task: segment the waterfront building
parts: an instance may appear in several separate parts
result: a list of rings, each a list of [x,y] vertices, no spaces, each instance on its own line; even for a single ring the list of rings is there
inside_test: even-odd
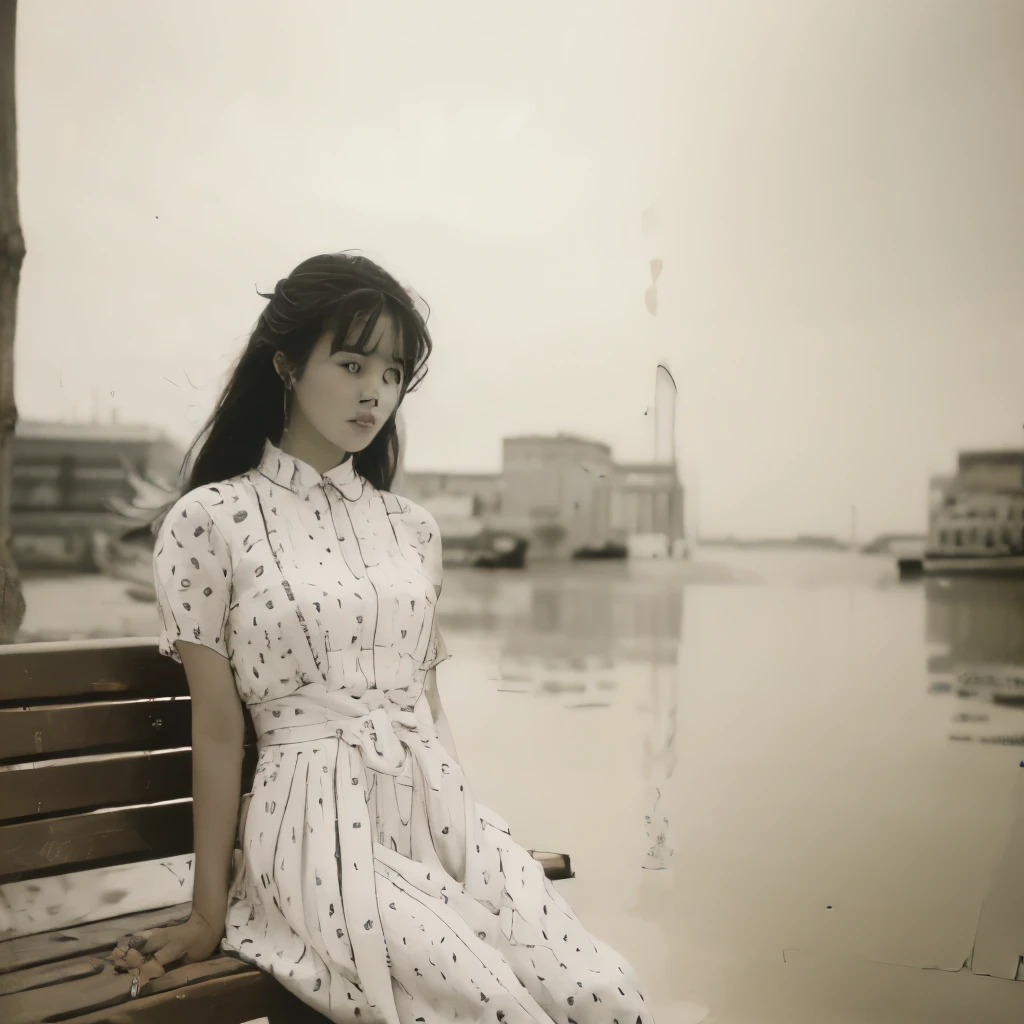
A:
[[[140,476],[158,480],[171,488],[176,487],[185,449],[158,429],[143,424],[46,422],[18,419],[14,435],[12,485],[12,553],[20,569],[59,568],[86,571],[98,570],[93,554],[97,536],[115,536],[124,530],[125,520],[108,506],[112,498],[131,503],[136,494],[125,472],[125,462]]]
[[[494,473],[464,473],[404,470],[395,480],[394,490],[424,505],[435,515],[443,532],[460,529],[454,518],[467,514],[493,527],[514,531],[528,538],[530,561],[565,560],[580,548],[658,538],[666,548],[671,539],[683,538],[683,490],[673,464],[649,463],[616,464],[608,444],[567,433],[552,435],[523,435],[503,439],[501,471]]]
[[[923,568],[929,573],[1024,574],[1024,450],[975,450],[959,454],[957,473],[952,477],[933,477],[931,485],[929,534]]]

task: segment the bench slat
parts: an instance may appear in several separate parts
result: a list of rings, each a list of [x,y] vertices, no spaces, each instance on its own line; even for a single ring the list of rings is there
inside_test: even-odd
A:
[[[78,957],[62,960],[11,973],[0,975],[0,998],[17,993],[41,988],[99,974],[103,967],[101,959],[94,957]]]
[[[191,702],[188,698],[169,700],[140,700],[120,702],[14,708],[0,708],[0,750],[6,762],[120,749],[140,751],[191,746]],[[250,716],[245,716],[245,742],[255,742]]]
[[[114,1008],[63,1019],[61,1024],[181,1024],[182,1020],[209,1021],[218,1024],[239,1024],[264,1017],[283,1024],[328,1024],[327,1019],[319,1015],[310,1015],[309,1009],[268,975],[254,968],[225,976],[197,982],[186,987],[124,1002]]]
[[[0,826],[0,882],[64,873],[121,861],[165,857],[192,852],[192,802],[129,808]]]
[[[143,750],[191,746],[191,702],[187,700],[144,700],[131,702],[0,709],[0,750],[5,761],[87,752],[95,752],[97,748]]]
[[[183,667],[171,658],[159,655],[157,637],[17,644],[0,646],[0,703],[35,700],[142,696],[147,697],[187,696],[189,691]]]
[[[192,750],[170,750],[119,755],[35,767],[29,770],[0,769],[0,823],[13,819],[62,814],[99,808],[190,798],[192,793]],[[242,792],[249,791],[258,755],[257,748],[250,744],[243,749]]]
[[[72,927],[21,937],[0,942],[0,975],[74,956],[79,956],[112,950],[121,937],[135,932],[182,922],[187,919],[191,911],[191,902],[186,902],[171,906],[119,916]]]
[[[231,976],[254,976],[261,987],[265,986],[257,969],[235,957],[220,955],[201,963],[180,967],[155,980],[149,989],[152,994],[131,999],[130,992],[133,976],[129,973],[116,973],[109,956],[81,958],[88,975],[73,977],[45,986],[0,997],[0,1019],[6,1024],[38,1024],[55,1018],[66,1019],[68,1013],[75,1013],[74,1019],[123,1004],[133,1012],[132,1021],[139,1005],[152,1000],[151,1007],[143,1007],[143,1013],[164,1004],[176,1012],[172,1020],[180,1021],[190,1013],[197,1013],[213,994],[222,994],[230,990],[212,983]],[[77,974],[74,961],[59,966],[66,966],[71,974]],[[199,1019],[220,1020],[224,1018],[203,1016]],[[253,1018],[238,1017],[237,1022]]]

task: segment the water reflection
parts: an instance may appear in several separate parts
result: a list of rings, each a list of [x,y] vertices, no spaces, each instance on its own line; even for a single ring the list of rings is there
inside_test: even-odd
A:
[[[483,574],[456,570],[448,571],[441,622],[451,628],[499,635],[499,690],[530,694],[541,701],[556,701],[561,708],[580,712],[605,709],[631,699],[630,712],[642,717],[642,772],[647,790],[644,802],[644,824],[647,846],[643,867],[658,870],[666,868],[673,852],[665,795],[676,766],[678,673],[683,629],[683,574],[636,564],[587,563],[548,569]],[[629,682],[629,694],[617,693],[625,680]]]
[[[954,715],[953,720],[960,728],[949,738],[956,740],[1024,745],[1024,718],[1019,725],[1000,715],[995,731],[961,728],[992,723],[992,707],[1024,709],[1024,579],[938,579],[925,581],[926,617],[926,638],[932,650],[928,657],[927,669],[932,693],[952,696],[979,705],[966,707]]]

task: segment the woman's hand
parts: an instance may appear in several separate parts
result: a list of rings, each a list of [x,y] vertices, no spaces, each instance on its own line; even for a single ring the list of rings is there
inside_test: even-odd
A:
[[[188,920],[181,924],[148,930],[123,937],[112,952],[112,961],[117,972],[138,971],[143,982],[164,973],[164,968],[169,965],[197,963],[208,959],[217,948],[224,933],[223,925],[218,928],[213,927],[200,915],[193,911]]]

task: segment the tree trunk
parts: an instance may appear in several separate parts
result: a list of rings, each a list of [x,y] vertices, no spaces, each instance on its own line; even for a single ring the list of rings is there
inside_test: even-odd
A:
[[[14,346],[19,280],[26,247],[20,225],[17,189],[17,154],[15,90],[15,45],[17,0],[0,0],[0,643],[13,643],[25,616],[25,603],[11,547],[11,512],[14,435],[17,416],[14,394]]]

